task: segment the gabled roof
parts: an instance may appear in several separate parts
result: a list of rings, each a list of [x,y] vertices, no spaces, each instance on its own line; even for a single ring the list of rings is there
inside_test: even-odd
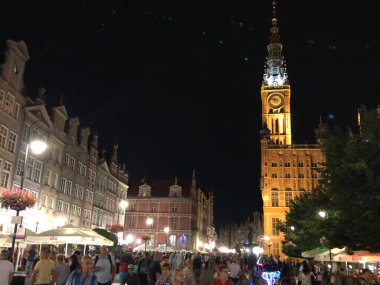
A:
[[[108,174],[111,174],[108,166],[106,160],[102,159],[103,160],[99,160],[98,167],[100,169],[104,171]]]
[[[36,117],[40,120],[44,122],[48,125],[49,129],[53,129],[54,128],[46,109],[44,105],[37,105],[33,106],[25,107],[25,112],[32,114],[30,115]]]
[[[151,194],[152,197],[168,197],[169,195],[170,186],[174,186],[174,179],[170,180],[153,180],[147,183],[149,185],[152,187]],[[182,197],[188,198],[191,194],[191,180],[178,180],[177,185],[178,185],[183,188],[182,189]],[[136,181],[131,183],[129,188],[128,191],[128,197],[134,198],[138,196],[138,194],[139,186],[143,184],[141,181]]]

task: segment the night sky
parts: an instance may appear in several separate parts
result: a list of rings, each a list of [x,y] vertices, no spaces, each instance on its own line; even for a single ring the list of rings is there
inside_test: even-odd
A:
[[[98,132],[100,148],[106,149],[109,156],[113,143],[119,143],[120,163],[125,163],[130,175],[131,185],[145,177],[149,180],[162,179],[191,179],[192,170],[196,168],[198,184],[205,190],[213,190],[215,194],[215,221],[217,226],[231,222],[240,222],[254,211],[261,211],[262,207],[259,185],[260,168],[259,133],[261,122],[260,90],[268,41],[272,6],[270,0],[190,1],[133,0],[107,1],[35,1],[5,0],[0,2],[0,40],[3,54],[6,39],[24,40],[29,48],[30,60],[27,65],[25,80],[28,96],[35,98],[39,86],[47,89],[49,107],[57,104],[62,93],[70,117],[79,116],[81,127],[89,126]],[[380,104],[379,64],[380,30],[377,12],[369,1],[323,1],[280,0],[276,8],[292,92],[292,132],[296,143],[315,142],[314,131],[321,117],[345,125],[354,123],[359,104],[374,107]]]

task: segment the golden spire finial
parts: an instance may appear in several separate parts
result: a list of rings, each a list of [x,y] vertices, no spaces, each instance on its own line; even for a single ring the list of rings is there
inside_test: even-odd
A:
[[[276,10],[276,4],[277,4],[276,0],[274,0],[272,3],[272,26],[276,26],[277,25]]]

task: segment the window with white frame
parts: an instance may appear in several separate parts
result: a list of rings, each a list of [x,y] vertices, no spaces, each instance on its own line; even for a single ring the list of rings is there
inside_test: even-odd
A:
[[[77,184],[75,184],[74,192],[74,196],[75,198],[79,198],[79,185]]]
[[[53,171],[49,170],[46,170],[45,174],[44,183],[45,185],[49,185],[50,187],[50,182],[51,172]]]
[[[66,186],[66,193],[71,196],[72,194],[72,181],[68,180],[67,179]]]
[[[20,111],[20,105],[19,103],[15,103],[14,112],[13,116],[15,119],[19,119],[18,118]]]
[[[9,136],[7,146],[7,150],[12,153],[16,152],[15,151],[15,149],[17,138],[17,137],[16,133],[15,133],[11,131],[9,134]]]
[[[278,207],[279,205],[279,194],[277,189],[273,189],[271,192],[271,206],[274,207]]]
[[[77,215],[77,206],[75,205],[71,205],[71,214],[76,215]]]
[[[81,207],[78,206],[77,209],[77,216],[80,217],[81,217]]]
[[[4,90],[0,90],[0,108],[2,109],[4,106],[5,97],[5,93]]]
[[[84,187],[82,186],[80,186],[79,197],[82,201],[83,200],[84,192]]]
[[[79,161],[78,164],[76,172],[77,170],[77,174],[78,172],[80,175],[82,168],[82,162]]]
[[[178,204],[174,203],[172,205],[172,213],[176,213],[177,211],[177,205]]]
[[[65,191],[66,187],[66,183],[67,179],[63,177],[61,177],[61,179],[60,192],[65,193],[66,193]]]
[[[176,229],[177,221],[178,220],[174,217],[172,217],[170,221],[171,225],[171,229],[174,229],[172,230]]]
[[[69,166],[69,164],[70,156],[66,153],[65,152],[64,159],[64,165]]]
[[[82,173],[81,171],[82,176],[86,177],[87,167],[87,166],[83,164],[82,167]]]
[[[54,200],[55,202],[54,198],[50,197],[48,200],[48,202],[47,207],[52,208],[54,208]]]
[[[24,169],[25,159],[25,154],[24,152],[20,152],[19,155],[19,159],[17,165],[16,174],[21,176]]]
[[[55,189],[59,188],[57,186],[58,177],[58,173],[53,172],[55,173],[52,174],[52,177],[51,186]]]
[[[135,227],[136,220],[136,216],[128,216],[127,221],[127,223],[128,227],[132,228]]]
[[[69,203],[68,202],[64,202],[64,212],[69,213],[70,207],[69,208]]]
[[[33,181],[37,183],[40,183],[41,176],[42,170],[42,162],[37,160],[36,159],[35,166],[33,173]]]
[[[58,200],[57,209],[58,212],[63,212],[64,208],[63,207],[64,204],[62,200]]]
[[[279,228],[278,230],[279,222],[279,218],[272,218],[272,235],[274,236],[278,236],[279,234]]]
[[[292,192],[290,191],[285,191],[285,205],[286,207],[290,207],[291,205],[292,199],[293,201],[292,196]]]
[[[170,246],[175,247],[176,245],[176,235],[170,235],[169,238],[169,242]]]
[[[75,168],[75,158],[74,158],[70,156],[70,162],[68,163],[70,163],[69,167],[74,170]]]
[[[35,159],[29,156],[27,159],[26,172],[24,177],[31,180],[34,167],[35,163]]]
[[[8,128],[4,127],[6,126],[1,125],[0,128],[0,147],[5,149],[6,147],[7,140],[8,134]]]
[[[1,175],[1,179],[0,186],[4,188],[7,188],[9,183],[11,169],[12,165],[11,163],[7,161],[3,161],[3,167]]]
[[[12,114],[14,107],[15,99],[13,95],[9,93],[8,93],[6,97],[5,103],[4,106],[4,110],[7,114],[12,115]]]

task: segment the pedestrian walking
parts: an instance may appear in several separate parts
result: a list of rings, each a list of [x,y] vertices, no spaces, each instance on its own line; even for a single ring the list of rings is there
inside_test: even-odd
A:
[[[0,260],[0,284],[12,284],[14,268],[14,266],[8,259],[9,255],[9,251],[5,249],[1,251]]]

